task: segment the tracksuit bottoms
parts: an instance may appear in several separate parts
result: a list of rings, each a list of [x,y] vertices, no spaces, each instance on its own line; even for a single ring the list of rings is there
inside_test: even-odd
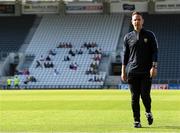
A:
[[[152,80],[149,75],[145,74],[141,75],[132,75],[134,76],[129,75],[128,78],[128,83],[130,88],[131,94],[131,104],[133,113],[134,121],[139,121],[140,123],[140,96],[141,98],[145,108],[145,110],[147,113],[151,112],[151,98],[150,94],[151,88]]]

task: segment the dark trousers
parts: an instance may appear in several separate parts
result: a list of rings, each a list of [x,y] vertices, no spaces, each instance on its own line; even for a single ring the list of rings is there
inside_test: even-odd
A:
[[[138,76],[132,75],[134,76],[128,76],[128,83],[130,88],[131,94],[131,104],[133,112],[134,120],[135,121],[139,121],[140,123],[140,95],[142,100],[142,101],[144,105],[146,112],[151,112],[151,99],[150,95],[151,87],[152,80],[149,75],[136,75]]]

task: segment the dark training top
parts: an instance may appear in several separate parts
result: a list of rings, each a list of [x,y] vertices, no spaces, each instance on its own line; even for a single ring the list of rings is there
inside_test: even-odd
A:
[[[122,64],[124,65],[128,65],[128,71],[129,73],[140,74],[144,74],[149,73],[150,70],[152,66],[152,62],[157,62],[158,52],[158,46],[156,38],[153,32],[143,29],[141,29],[141,30],[139,33],[135,31],[133,31],[125,35],[124,40],[123,53],[122,60]]]

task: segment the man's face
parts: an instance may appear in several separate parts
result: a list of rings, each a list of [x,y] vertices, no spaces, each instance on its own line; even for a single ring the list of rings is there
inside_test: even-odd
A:
[[[134,28],[134,30],[139,31],[141,30],[143,25],[144,21],[141,15],[138,15],[136,14],[132,16],[132,20],[131,21]]]

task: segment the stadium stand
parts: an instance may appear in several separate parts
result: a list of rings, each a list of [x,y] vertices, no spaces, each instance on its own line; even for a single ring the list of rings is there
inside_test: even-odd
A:
[[[108,57],[117,52],[120,53],[122,49],[123,38],[128,29],[127,25],[130,23],[130,16],[122,14],[90,14],[86,15],[75,14],[73,15],[44,15],[40,17],[34,29],[33,36],[29,38],[31,39],[25,50],[25,61],[21,69],[29,68],[30,75],[19,74],[20,82],[20,87],[35,88],[102,88],[105,84],[108,74],[106,70],[109,64],[105,64],[111,62]],[[180,16],[177,14],[158,14],[154,15],[144,14],[145,22],[144,26],[148,29],[154,31],[157,37],[159,45],[158,77],[153,80],[153,83],[163,84],[172,83],[180,83],[180,58],[179,54],[180,48],[179,42],[180,22]],[[23,44],[24,40],[35,20],[35,16],[27,15],[29,16],[13,17],[6,18],[1,16],[2,21],[0,21],[2,30],[0,42],[1,49],[5,51],[18,51]],[[96,73],[90,74],[86,74],[94,60],[93,58],[98,54],[89,54],[89,48],[91,52],[99,49],[102,53],[102,59],[108,58],[105,61],[99,60]],[[41,54],[45,59],[49,54],[49,50],[55,50],[56,55],[50,55],[51,61],[41,61],[42,67],[37,67],[37,60],[41,60]],[[45,62],[53,62],[53,67],[49,68],[44,67]],[[83,47],[85,43],[97,44],[92,48]],[[77,63],[77,69],[70,69],[69,67],[71,63]],[[110,77],[110,82],[118,83],[120,81]],[[70,61],[63,61],[67,55],[70,59]],[[68,54],[71,49],[75,55],[75,56]],[[22,34],[22,36],[15,39],[12,36],[18,36]],[[8,19],[6,27],[7,29],[4,28],[5,22]],[[82,50],[82,55],[76,52]],[[9,38],[5,37],[5,34],[8,34]],[[65,45],[65,47],[59,47],[59,45]],[[67,44],[71,44],[71,46],[67,48]],[[99,69],[101,64],[105,65]],[[20,27],[26,25],[27,27],[20,28]],[[10,23],[10,19],[12,19],[12,23]],[[17,23],[17,26],[12,24]],[[35,80],[31,77],[35,77]],[[28,80],[28,83],[24,82]],[[4,33],[6,29],[6,33]]]
[[[123,19],[123,15],[121,14],[103,15],[94,15],[67,15],[63,16],[57,15],[44,15],[25,53],[36,57],[29,69],[31,75],[33,75],[37,80],[37,82],[28,82],[28,88],[101,88],[104,84],[106,76],[106,72],[102,71],[99,71],[95,74],[86,74],[87,70],[93,61],[95,54],[89,54],[89,49],[85,47],[82,47],[85,42],[90,43],[94,43],[98,45],[90,50],[95,51],[98,49],[102,50],[103,56],[105,56],[115,51],[118,43],[119,37],[121,30]],[[45,58],[48,54],[49,50],[53,50],[51,49],[55,49],[56,55],[51,57],[54,67],[52,68],[42,68],[40,67],[36,68],[36,61],[40,59],[42,54]],[[72,50],[75,51],[81,49],[83,52],[83,54],[77,54],[74,56],[70,56],[70,61],[64,61],[64,57],[68,55],[70,48],[56,48],[61,43],[72,43]],[[77,70],[70,70],[69,67],[70,63],[75,63],[79,64]],[[26,76],[22,75],[18,75],[21,81],[21,84],[23,87]],[[55,68],[58,72],[57,76],[54,74]],[[39,63],[44,63],[44,61]]]
[[[178,14],[159,14],[154,15],[144,14],[145,23],[144,26],[149,29],[153,31],[156,34],[159,45],[159,59],[158,64],[159,62],[158,69],[158,75],[154,82],[163,83],[163,82],[167,83],[169,82],[176,83],[180,82],[180,58],[179,54],[180,48],[179,42],[180,28],[180,15]]]

